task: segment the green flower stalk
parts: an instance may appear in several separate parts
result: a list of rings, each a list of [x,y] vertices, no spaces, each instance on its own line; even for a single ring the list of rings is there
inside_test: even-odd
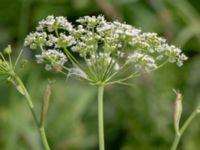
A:
[[[177,96],[176,97],[175,103],[174,120],[175,136],[173,143],[172,142],[171,150],[177,150],[179,142],[180,142],[181,138],[185,131],[189,126],[194,119],[200,112],[200,106],[199,104],[196,108],[189,116],[180,128],[179,125],[180,127],[179,123],[181,118],[182,110],[182,94],[181,94],[178,92],[176,92]]]
[[[179,126],[182,113],[182,95],[178,92],[175,91],[176,95],[177,94],[175,102],[174,118],[174,125],[175,131],[177,135],[180,135]]]
[[[125,23],[121,23],[117,21],[111,22],[107,21],[103,16],[100,15],[96,17],[94,16],[88,16],[82,17],[76,20],[76,25],[72,25],[65,17],[59,16],[60,17],[49,16],[41,21],[36,28],[36,31],[31,33],[26,37],[24,45],[28,46],[32,49],[38,49],[36,56],[36,61],[40,64],[45,64],[45,69],[49,71],[59,72],[69,77],[74,77],[81,80],[87,81],[90,85],[94,85],[98,87],[98,101],[99,133],[99,144],[100,150],[105,150],[104,141],[103,118],[103,91],[106,86],[117,83],[120,84],[125,84],[130,79],[140,75],[143,72],[151,72],[163,66],[168,62],[175,63],[180,67],[187,58],[181,51],[180,49],[172,45],[168,45],[165,39],[158,37],[156,33],[144,33],[139,29]]]
[[[47,140],[44,128],[44,123],[41,124],[38,119],[35,112],[33,103],[31,98],[24,84],[20,78],[17,74],[15,70],[15,68],[19,60],[22,53],[22,51],[21,50],[20,54],[17,59],[15,63],[15,65],[13,65],[10,54],[12,53],[12,50],[10,44],[8,47],[4,49],[4,52],[7,56],[8,54],[9,61],[7,61],[2,53],[0,51],[0,77],[2,77],[4,81],[5,80],[13,84],[18,91],[18,92],[24,96],[30,110],[33,117],[34,121],[38,128],[39,133],[41,137],[41,140],[43,144],[45,150],[50,150]],[[42,119],[43,123],[44,122],[43,120],[45,119]]]

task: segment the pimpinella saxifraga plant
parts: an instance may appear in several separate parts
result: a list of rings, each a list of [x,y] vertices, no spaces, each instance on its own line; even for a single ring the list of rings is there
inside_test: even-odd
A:
[[[125,23],[121,23],[117,21],[112,22],[106,21],[103,16],[91,17],[87,16],[77,19],[75,25],[72,25],[65,17],[59,16],[61,17],[48,16],[47,18],[39,22],[35,32],[30,33],[25,40],[25,46],[30,46],[31,49],[38,49],[37,53],[35,56],[37,63],[45,65],[45,69],[49,71],[58,72],[62,73],[68,77],[74,77],[78,79],[87,81],[90,84],[98,87],[98,114],[99,136],[99,146],[100,150],[104,150],[104,138],[103,115],[103,99],[104,87],[108,85],[117,83],[120,84],[126,84],[129,79],[139,76],[143,72],[150,72],[159,68],[166,64],[168,62],[175,63],[180,67],[187,58],[181,51],[180,49],[172,45],[168,45],[165,39],[158,37],[156,33],[144,33],[132,26]]]

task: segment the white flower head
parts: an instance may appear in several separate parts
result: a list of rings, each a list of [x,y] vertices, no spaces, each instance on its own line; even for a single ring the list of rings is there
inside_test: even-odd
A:
[[[24,44],[26,46],[30,46],[31,49],[36,49],[41,46],[44,46],[46,44],[47,40],[47,38],[46,40],[47,36],[46,32],[33,32],[35,33],[30,33],[26,38]]]
[[[49,34],[48,37],[48,39],[46,43],[47,46],[52,46],[57,44],[58,40],[59,39],[52,34]]]
[[[65,34],[61,33],[58,39],[57,43],[56,48],[64,47],[68,47],[71,46],[76,43],[75,38],[72,36],[71,35],[67,36]]]
[[[133,54],[128,56],[127,64],[128,63],[133,63],[135,64],[135,68],[138,69],[144,69],[146,71],[150,71],[157,68],[157,65],[154,58],[146,54],[141,53],[137,52],[133,53]]]
[[[57,70],[58,71],[63,68],[64,64],[67,62],[67,58],[66,57],[63,53],[53,49],[48,49],[50,50],[44,51],[40,54],[42,55],[37,55],[35,56],[36,58],[37,63],[41,64],[43,63],[47,64],[45,65],[45,69],[49,71],[49,70],[53,70],[53,71]]]
[[[97,16],[99,17],[94,16],[90,17],[91,16],[84,16],[86,17],[82,17],[78,19],[77,18],[77,22],[82,23],[80,24],[84,25],[88,28],[94,28],[99,24],[105,23],[106,22],[104,17],[102,16]]]
[[[58,29],[64,29],[62,30],[72,31],[73,29],[73,27],[71,23],[69,22],[68,22],[67,18],[63,17],[64,16],[55,17],[52,15],[53,16],[48,16],[47,18],[42,20],[42,22],[41,20],[36,28],[38,31],[42,31],[47,30],[50,32],[52,32]]]
[[[76,25],[73,26],[65,17],[61,16],[56,17],[52,16],[49,16],[45,19],[39,22],[36,32],[28,35],[24,43],[32,48],[41,48],[41,54],[35,56],[38,63],[46,63],[45,69],[52,70],[56,68],[66,69],[69,74],[81,77],[88,80],[89,82],[98,83],[104,83],[119,77],[132,77],[132,74],[142,69],[148,72],[159,68],[167,62],[174,63],[180,67],[187,58],[182,52],[181,50],[173,45],[169,45],[164,38],[159,37],[156,33],[143,32],[139,29],[136,28],[131,25],[117,21],[109,22],[102,15],[98,16],[88,16],[82,17],[76,20]],[[65,68],[64,67],[66,60],[69,60],[69,64]]]

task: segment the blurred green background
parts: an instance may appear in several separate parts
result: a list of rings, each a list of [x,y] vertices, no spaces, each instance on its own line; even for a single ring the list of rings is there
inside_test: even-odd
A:
[[[23,45],[23,41],[25,37],[29,32],[33,31],[38,21],[49,15],[59,15],[66,16],[72,22],[80,16],[104,14],[110,20],[116,19],[131,24],[144,31],[155,32],[168,39],[168,42],[182,48],[184,52],[190,59],[180,68],[174,65],[167,65],[161,69],[151,74],[145,75],[131,81],[132,86],[123,86],[115,85],[107,87],[105,91],[105,126],[106,150],[169,150],[174,137],[173,120],[173,111],[175,95],[172,89],[179,89],[184,96],[183,106],[184,110],[181,123],[185,120],[199,102],[200,97],[200,3],[196,0],[87,0],[0,0],[0,48],[1,50],[9,44],[11,44],[14,50],[14,59]],[[52,88],[52,95],[46,123],[46,130],[48,139],[52,150],[98,150],[97,115],[97,91],[95,87],[70,79],[66,81],[64,76],[54,74],[44,71],[43,67],[36,64],[30,50],[25,50],[24,57],[30,61],[23,69],[17,70],[25,83],[33,98],[38,115],[40,112],[43,94],[48,78],[56,81]],[[15,90],[13,86],[4,82],[0,82],[0,150],[42,150],[38,133],[30,112],[23,97]],[[198,150],[200,146],[200,119],[198,116],[192,123],[184,135],[179,146],[179,150]]]

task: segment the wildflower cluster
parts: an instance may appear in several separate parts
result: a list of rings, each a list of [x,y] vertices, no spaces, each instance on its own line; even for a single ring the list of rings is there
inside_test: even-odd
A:
[[[37,55],[35,56],[37,61],[37,63],[41,64],[44,63],[46,64],[45,67],[46,70],[52,70],[59,71],[61,68],[62,70],[62,68],[64,64],[67,60],[66,56],[62,53],[58,51],[49,49],[50,50],[44,51],[43,51],[41,55]]]
[[[106,21],[102,15],[96,17],[94,16],[90,17],[88,16],[82,17],[76,20],[77,24],[73,26],[65,17],[59,17],[49,16],[45,19],[39,22],[36,32],[30,33],[25,40],[25,46],[30,46],[30,48],[35,49],[39,48],[41,50],[41,54],[36,55],[37,62],[46,64],[45,68],[48,70],[55,70],[61,71],[62,69],[66,70],[69,75],[74,75],[78,77],[89,81],[89,82],[94,84],[111,83],[119,81],[123,81],[139,74],[141,70],[148,72],[158,68],[167,62],[175,63],[180,67],[187,58],[181,51],[180,49],[172,45],[168,45],[165,39],[158,37],[156,33],[144,33],[139,29],[125,23],[121,23],[117,21],[112,22]],[[64,66],[68,59],[68,65]]]

